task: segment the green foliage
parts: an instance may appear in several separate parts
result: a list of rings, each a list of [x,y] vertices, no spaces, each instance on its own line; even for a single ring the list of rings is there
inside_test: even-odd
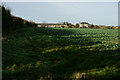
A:
[[[75,28],[79,28],[79,24],[77,24],[76,23]]]

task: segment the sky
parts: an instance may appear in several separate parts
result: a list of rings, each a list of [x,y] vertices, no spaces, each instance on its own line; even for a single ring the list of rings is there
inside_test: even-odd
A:
[[[69,22],[73,24],[75,24],[79,22],[87,22],[91,24],[102,25],[113,26],[117,26],[118,24],[118,3],[116,2],[7,2],[3,3],[5,5],[5,7],[10,9],[12,14],[18,17],[20,17],[27,20],[36,22],[37,23],[46,22],[51,23],[64,22]]]

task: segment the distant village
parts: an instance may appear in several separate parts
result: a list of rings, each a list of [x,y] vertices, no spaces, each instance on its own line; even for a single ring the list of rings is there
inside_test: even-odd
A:
[[[72,24],[67,22],[64,22],[60,23],[36,23],[38,27],[45,27],[58,28],[103,28],[112,29],[119,28],[116,26],[110,26],[100,25],[96,25],[90,24],[87,22],[80,22],[75,25]]]

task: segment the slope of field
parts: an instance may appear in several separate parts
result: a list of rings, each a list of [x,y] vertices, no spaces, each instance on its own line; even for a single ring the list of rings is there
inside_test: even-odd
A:
[[[70,28],[72,29],[64,28],[21,28],[23,29],[16,30],[4,36],[2,40],[3,48],[3,52],[2,56],[3,60],[3,79],[8,78],[20,80],[24,79],[31,80],[39,79],[41,80],[46,78],[57,79],[64,79],[62,78],[71,79],[76,79],[80,78],[89,79],[99,80],[104,79],[109,80],[113,80],[116,78],[120,79],[119,78],[120,74],[119,75],[120,69],[120,56],[118,48],[118,30],[116,29],[86,29]]]

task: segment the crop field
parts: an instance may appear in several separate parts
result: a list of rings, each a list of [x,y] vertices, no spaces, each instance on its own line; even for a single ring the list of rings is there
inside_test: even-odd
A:
[[[4,35],[2,39],[2,60],[3,64],[2,68],[3,79],[25,80],[45,80],[49,78],[49,79],[54,80],[58,79],[63,80],[63,79],[67,80],[71,79],[76,80],[74,79],[87,80],[85,79],[92,80],[120,80],[119,75],[120,77],[120,53],[118,47],[118,30],[116,29],[87,29],[81,28],[83,29],[73,28],[44,28],[40,27],[42,28],[23,28],[15,30]]]

